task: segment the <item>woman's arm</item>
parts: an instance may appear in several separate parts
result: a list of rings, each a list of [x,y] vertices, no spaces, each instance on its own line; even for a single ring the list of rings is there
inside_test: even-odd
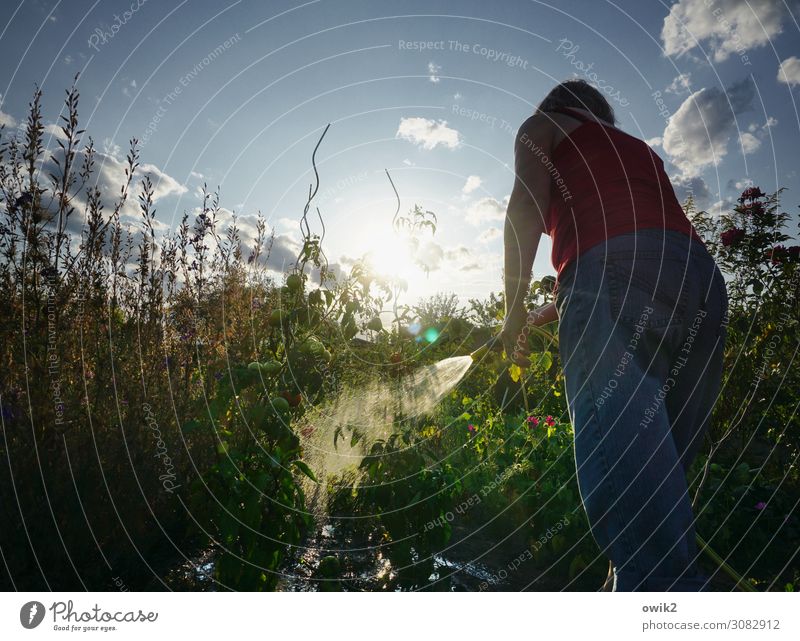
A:
[[[551,302],[537,308],[530,313],[529,316],[534,325],[539,326],[558,320],[558,314],[555,302]]]
[[[535,115],[524,122],[518,132],[515,142],[515,180],[507,210],[504,228],[504,274],[506,318],[501,336],[508,356],[512,356],[515,344],[526,321],[527,312],[524,301],[529,289],[532,266],[541,235],[545,230],[544,222],[550,203],[550,175],[548,168],[553,136],[553,126],[547,116]],[[517,358],[519,365],[528,364]]]

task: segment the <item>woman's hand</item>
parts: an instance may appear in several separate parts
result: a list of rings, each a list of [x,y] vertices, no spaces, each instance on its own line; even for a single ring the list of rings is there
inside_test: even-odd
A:
[[[530,355],[527,344],[527,332],[523,334],[523,330],[528,320],[525,308],[511,310],[507,315],[500,335],[507,357],[514,363],[523,368],[530,365],[529,356]]]
[[[528,343],[527,338],[530,327],[544,325],[559,319],[555,305],[551,302],[527,313],[523,310],[513,310],[507,317],[501,333],[501,338],[508,358],[514,363],[523,368],[530,365]]]

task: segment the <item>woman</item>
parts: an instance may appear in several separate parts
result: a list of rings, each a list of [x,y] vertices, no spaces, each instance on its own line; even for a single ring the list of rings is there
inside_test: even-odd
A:
[[[515,143],[515,182],[504,223],[506,320],[501,336],[506,351],[521,367],[528,363],[525,324],[542,325],[558,318],[559,351],[564,373],[568,409],[575,433],[574,452],[580,493],[594,539],[613,565],[613,591],[708,591],[708,577],[698,568],[692,508],[685,474],[700,447],[720,385],[728,303],[723,276],[681,208],[658,155],[646,143],[616,128],[614,113],[602,94],[585,82],[576,79],[556,86],[520,128]],[[541,233],[551,236],[553,265],[557,272],[555,301],[528,314],[524,302]]]

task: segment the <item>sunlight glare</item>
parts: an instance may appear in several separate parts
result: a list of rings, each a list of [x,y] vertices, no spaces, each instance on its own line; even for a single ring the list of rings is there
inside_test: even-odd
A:
[[[365,261],[376,276],[389,280],[401,280],[405,282],[410,293],[426,284],[427,276],[425,272],[414,260],[414,249],[408,240],[390,232],[371,237],[369,245],[373,247],[365,253]]]

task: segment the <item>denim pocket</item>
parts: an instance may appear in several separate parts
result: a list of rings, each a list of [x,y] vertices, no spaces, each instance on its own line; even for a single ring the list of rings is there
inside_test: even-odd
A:
[[[687,313],[688,295],[687,262],[681,259],[665,257],[661,252],[646,253],[638,251],[635,256],[621,255],[610,255],[606,261],[610,310],[614,321],[629,327],[665,328],[683,325]]]

